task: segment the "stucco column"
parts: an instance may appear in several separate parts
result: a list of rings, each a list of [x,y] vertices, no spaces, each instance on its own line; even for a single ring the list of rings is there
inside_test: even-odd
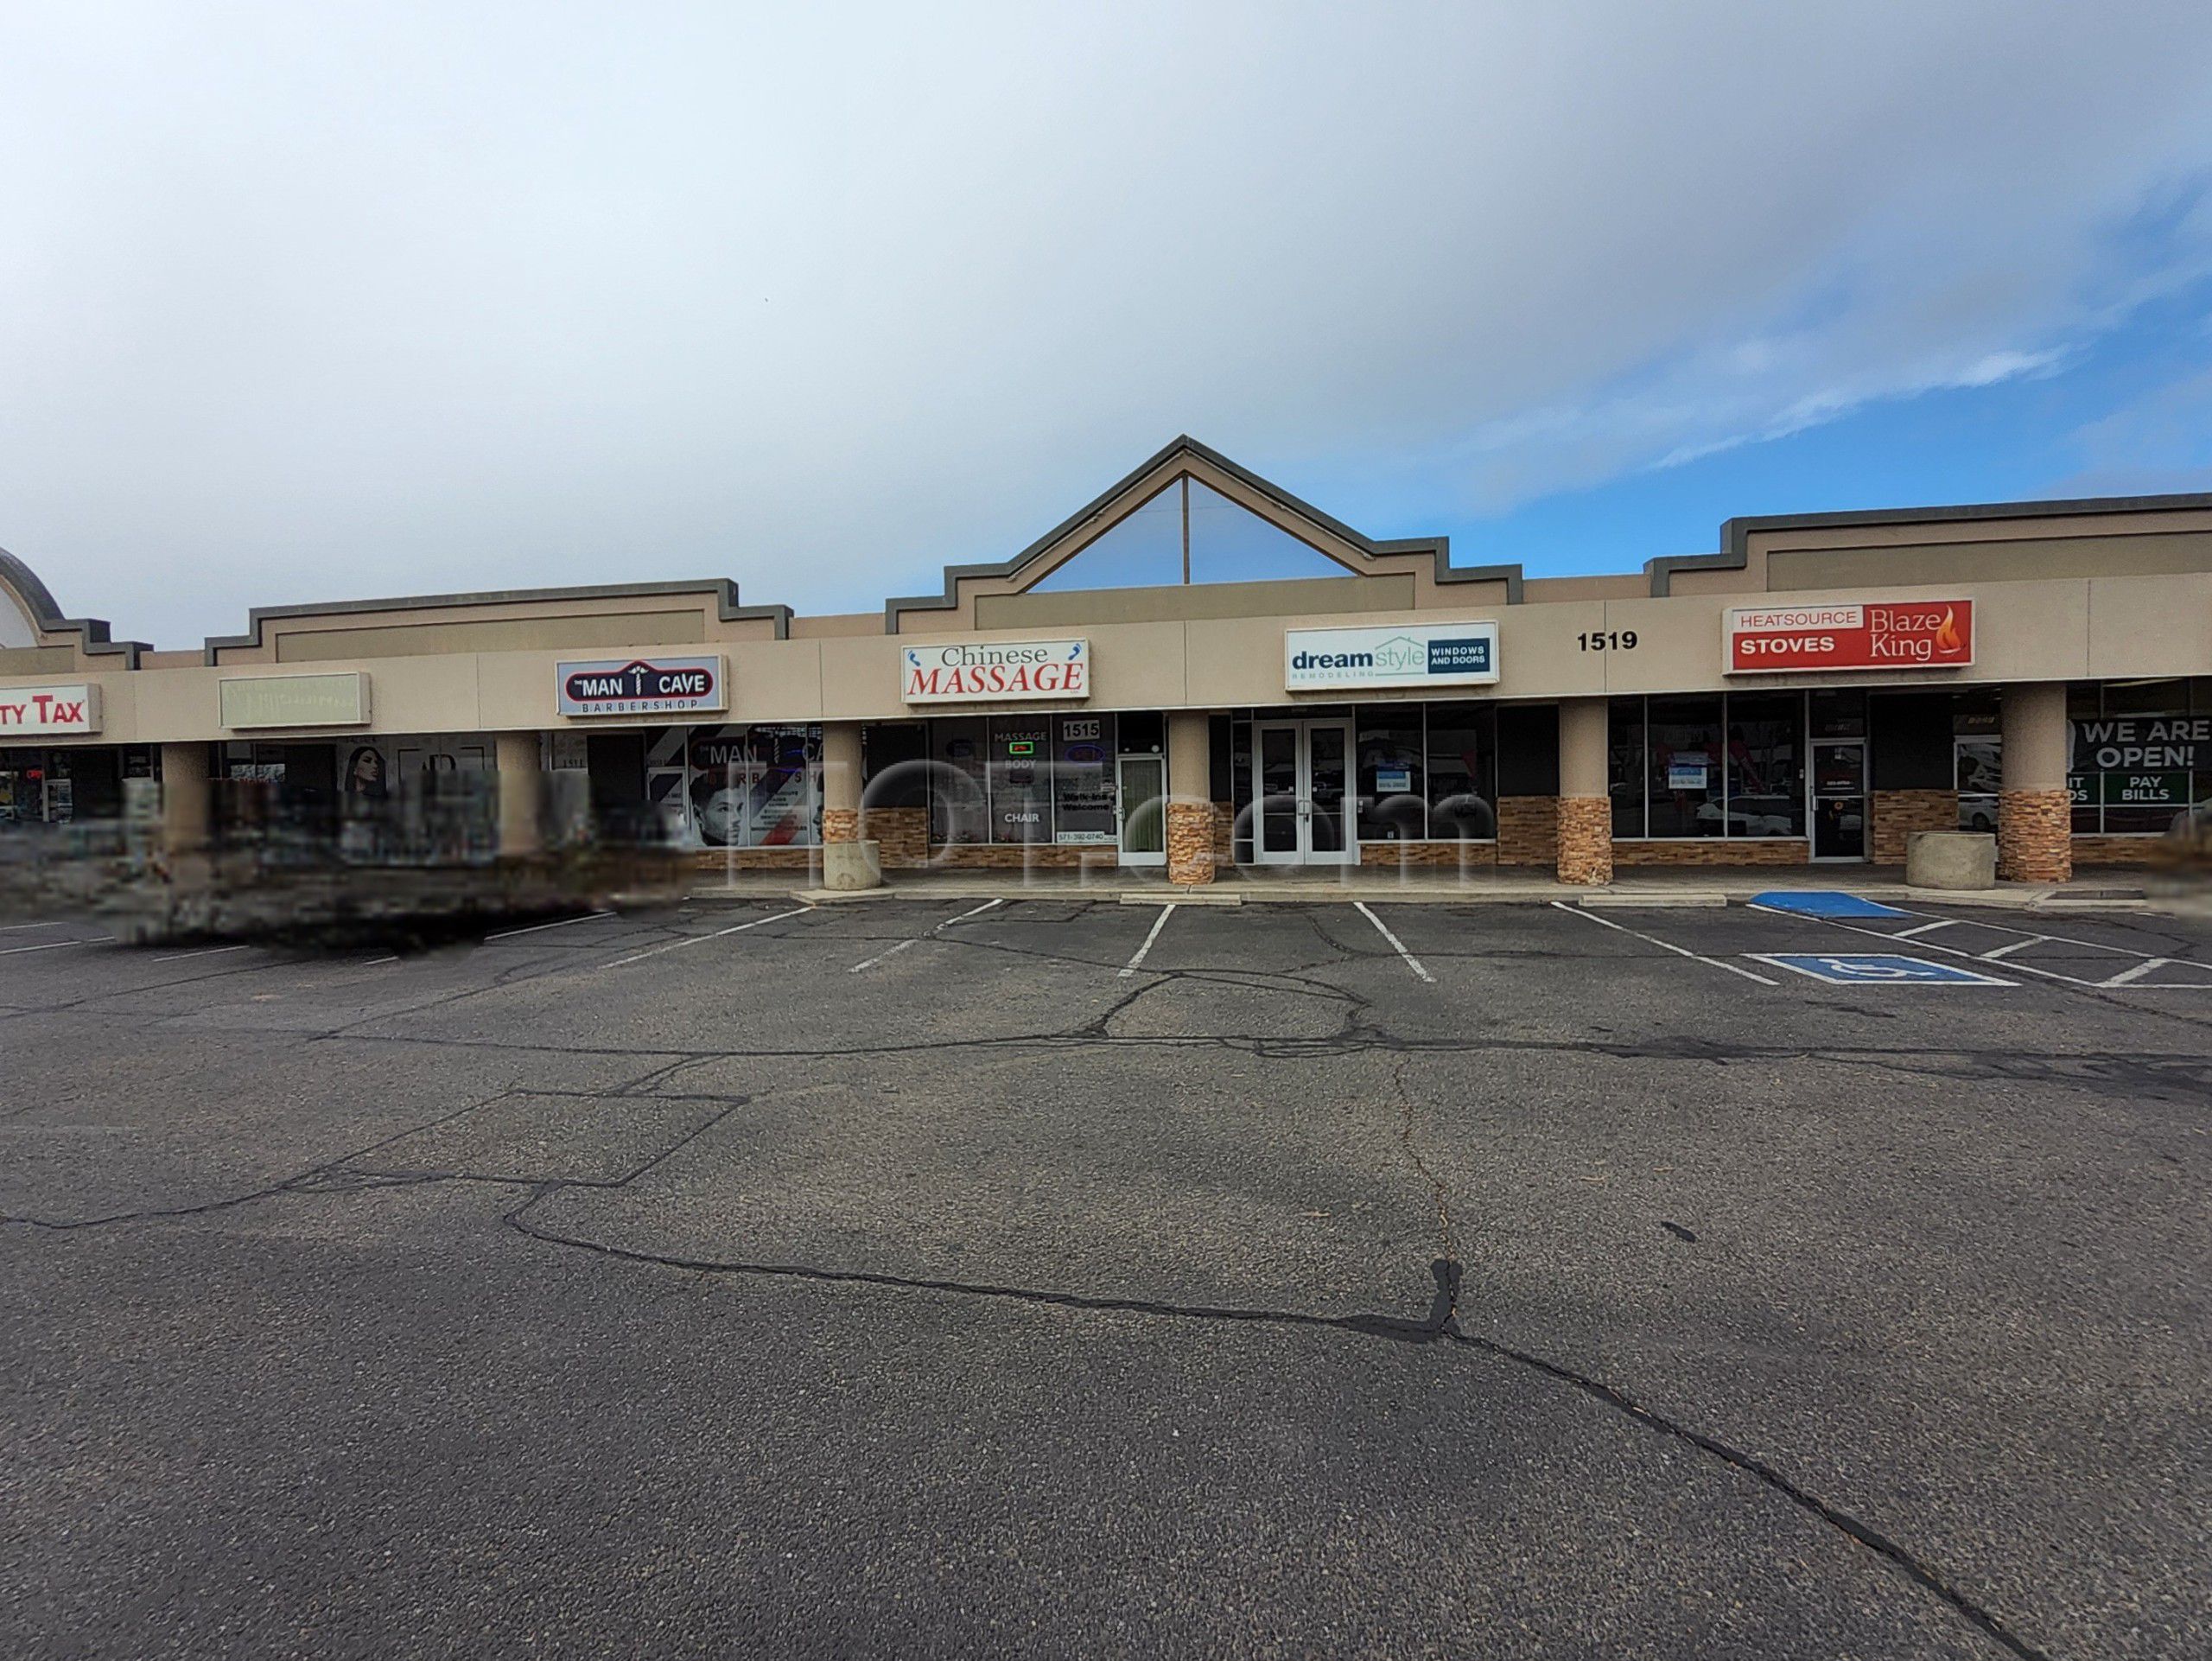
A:
[[[2006,684],[2001,694],[2002,772],[1998,831],[1998,875],[2003,878],[2034,882],[2064,882],[2071,878],[2071,805],[2067,783],[2070,748],[2064,683]]]
[[[532,857],[543,851],[542,817],[543,781],[537,732],[501,732],[495,737],[495,763],[497,777],[499,853],[503,858]]]
[[[1166,811],[1167,875],[1171,882],[1185,885],[1210,883],[1215,877],[1208,712],[1203,710],[1171,712],[1166,724],[1168,799]]]
[[[199,851],[209,843],[212,820],[208,748],[205,743],[172,743],[161,746],[162,801],[161,847],[165,854],[175,855]]]
[[[825,844],[859,841],[862,763],[861,725],[855,722],[824,722],[823,731],[823,836]]]
[[[1610,883],[1612,877],[1611,813],[1608,775],[1608,701],[1603,698],[1562,699],[1559,706],[1560,797],[1558,804],[1557,878],[1565,884],[1592,885]]]
[[[863,760],[861,725],[853,722],[835,722],[823,724],[822,761],[822,885],[826,889],[842,892],[872,889],[882,885],[879,846],[875,842],[861,840]]]

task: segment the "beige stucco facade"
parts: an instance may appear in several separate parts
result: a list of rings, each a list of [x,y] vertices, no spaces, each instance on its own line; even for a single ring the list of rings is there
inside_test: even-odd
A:
[[[0,693],[60,682],[99,687],[99,731],[17,738],[0,726],[0,745],[157,746],[461,733],[512,735],[660,725],[683,716],[569,717],[556,707],[563,660],[709,655],[727,665],[727,707],[697,718],[723,722],[887,723],[931,716],[1090,710],[1213,712],[1434,700],[1421,687],[1299,693],[1286,687],[1286,630],[1480,621],[1497,627],[1496,682],[1451,695],[1499,706],[1717,692],[1864,687],[1893,692],[2212,677],[2212,502],[2179,497],[1729,521],[1717,554],[1651,561],[1640,574],[1524,581],[1518,566],[1458,567],[1441,538],[1374,541],[1190,440],[1178,440],[1031,547],[1003,561],[949,570],[940,595],[889,601],[881,614],[797,617],[785,606],[744,601],[727,580],[290,607],[255,613],[241,633],[187,652],[111,640],[104,624],[67,618],[21,561],[0,563]],[[1095,589],[1062,582],[1037,590],[1133,512],[1189,479],[1335,562],[1338,576]],[[1973,602],[1974,661],[1954,668],[1737,675],[1724,662],[1724,616],[1732,607],[1909,601],[1917,597]],[[1064,637],[1089,641],[1091,683],[1084,697],[919,709],[901,698],[903,650],[919,644]],[[227,679],[311,674],[364,676],[365,720],[245,731],[223,724],[221,684]]]

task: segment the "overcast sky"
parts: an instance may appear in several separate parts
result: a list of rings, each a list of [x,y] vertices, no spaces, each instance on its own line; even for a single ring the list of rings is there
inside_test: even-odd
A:
[[[2085,491],[2212,487],[2212,6],[2196,3],[1734,5],[1103,5],[210,4],[14,4],[0,18],[0,542],[41,573],[65,608],[167,646],[238,628],[250,605],[531,585],[731,575],[750,601],[854,611],[938,584],[944,563],[1004,558],[1184,430],[1375,535],[1451,533],[1459,558],[1592,570],[1707,547],[1728,513]]]

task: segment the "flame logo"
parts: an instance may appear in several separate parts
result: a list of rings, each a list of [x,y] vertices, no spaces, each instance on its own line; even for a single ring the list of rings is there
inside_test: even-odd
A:
[[[1960,651],[1962,642],[1955,624],[1954,609],[1947,608],[1934,637],[1935,645],[1939,651],[1948,653]]]

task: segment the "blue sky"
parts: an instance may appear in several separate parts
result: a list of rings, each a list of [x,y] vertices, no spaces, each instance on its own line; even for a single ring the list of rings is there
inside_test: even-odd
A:
[[[1897,393],[1775,436],[1749,436],[1684,459],[1658,456],[1586,487],[1542,493],[1490,515],[1414,516],[1400,497],[1339,482],[1324,500],[1287,479],[1278,482],[1376,537],[1449,534],[1457,563],[1522,562],[1530,576],[1629,571],[1656,554],[1713,551],[1726,517],[1956,503],[2212,491],[2212,277],[2156,283],[2158,292],[2007,360],[1989,384]],[[1058,589],[1178,581],[1179,568],[1179,509],[1171,492],[1047,584]],[[1198,581],[1328,574],[1332,569],[1302,546],[1236,519],[1217,497],[1201,504],[1195,538]],[[2124,268],[2135,277],[2171,276],[2177,251],[2163,233],[2131,239],[2141,264]]]
[[[1533,575],[1630,570],[1654,554],[1712,551],[1721,520],[1732,516],[2101,495],[2212,492],[2212,280],[2200,280],[2145,302],[2113,326],[2064,340],[2050,363],[1979,387],[1941,389],[1875,399],[1852,412],[1783,436],[1756,439],[1692,460],[1633,466],[1597,486],[1539,497],[1492,518],[1462,519],[1449,526],[1456,560],[1524,559]]]
[[[858,613],[939,585],[943,565],[1007,558],[1183,431],[1376,537],[1447,533],[1460,559],[1552,571],[1631,570],[1653,556],[1707,550],[1730,514],[2211,487],[2212,7],[2192,0],[1884,0],[1825,9],[1732,0],[1440,6],[1424,0],[1128,0],[1093,8],[976,0],[806,8],[677,0],[620,9],[573,0],[117,3],[0,10],[0,543],[41,573],[65,606],[166,646],[237,631],[250,607],[505,588],[734,576],[748,600]]]

